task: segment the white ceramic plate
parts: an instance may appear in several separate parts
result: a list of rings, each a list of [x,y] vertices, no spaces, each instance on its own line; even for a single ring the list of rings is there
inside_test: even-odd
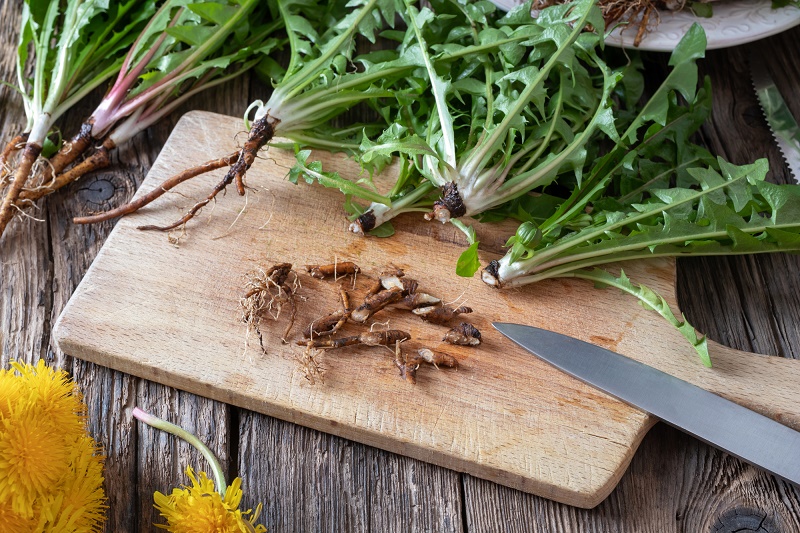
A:
[[[713,16],[709,18],[695,17],[689,9],[678,12],[660,11],[660,21],[656,27],[652,28],[643,39],[638,49],[653,51],[671,51],[691,25],[696,22],[702,25],[707,35],[709,49],[723,48],[747,43],[776,34],[800,24],[800,9],[792,6],[772,10],[771,0],[725,0],[713,3]],[[606,41],[608,45],[631,48],[637,29],[633,28],[623,31],[618,28],[612,32]],[[502,9],[508,10],[520,4],[520,0],[490,0]]]

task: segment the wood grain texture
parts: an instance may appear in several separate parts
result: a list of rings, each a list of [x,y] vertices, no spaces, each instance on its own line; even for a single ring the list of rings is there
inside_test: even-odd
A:
[[[390,239],[366,239],[347,232],[338,192],[318,186],[294,185],[283,178],[294,157],[290,152],[272,149],[268,158],[251,168],[247,178],[251,190],[244,213],[233,197],[218,201],[213,211],[191,222],[177,245],[161,233],[138,231],[138,225],[162,224],[178,216],[218,180],[224,169],[185,185],[176,193],[119,223],[60,318],[55,334],[61,348],[77,357],[206,396],[579,506],[592,507],[604,499],[618,481],[651,421],[647,417],[576,382],[528,355],[492,330],[490,321],[515,321],[541,325],[614,349],[800,429],[800,364],[786,359],[760,357],[713,345],[714,369],[707,370],[675,329],[619,292],[598,290],[580,280],[553,280],[511,291],[497,291],[474,279],[458,279],[452,266],[464,243],[452,241],[452,231],[433,224],[425,237],[404,229],[420,225],[413,215],[396,221],[396,234]],[[483,343],[479,348],[446,347],[462,362],[458,372],[428,372],[414,388],[401,381],[385,349],[353,348],[320,356],[327,369],[324,385],[305,384],[297,365],[298,347],[280,342],[286,318],[263,328],[265,354],[243,348],[246,334],[239,307],[245,273],[281,262],[303,265],[330,262],[336,258],[359,263],[362,282],[390,265],[401,267],[427,291],[449,301],[463,297],[477,312],[467,318],[483,332]],[[240,123],[237,119],[195,111],[181,118],[138,193],[145,193],[214,149],[228,150]],[[300,276],[297,330],[337,305],[331,283]],[[671,261],[645,261],[627,266],[628,276],[668,296],[673,294],[674,267]],[[411,314],[384,313],[369,323],[411,332],[412,340],[434,348],[445,328],[428,327]],[[347,177],[359,173],[358,165],[342,156],[318,153],[325,166]],[[478,227],[481,240],[500,241],[509,229],[495,224]]]
[[[268,510],[263,521],[271,531],[310,531],[315,523],[324,531],[425,531],[670,532],[733,531],[731,516],[765,516],[760,525],[770,532],[800,532],[799,492],[668,427],[657,425],[645,438],[617,489],[596,509],[582,510],[244,410],[228,407],[228,449],[231,473],[245,476],[246,506],[264,501]],[[110,208],[137,188],[178,117],[189,108],[239,115],[251,99],[268,97],[268,88],[252,80],[197,96],[171,119],[138,137],[135,150],[123,152],[114,167],[97,176],[90,176],[60,200],[61,209],[49,210],[53,197],[42,202],[38,217],[47,222],[26,223],[22,239],[4,236],[0,243],[0,362],[5,368],[12,357],[32,361],[42,358],[67,365],[90,402],[90,429],[107,451],[106,488],[111,500],[105,531],[153,531],[151,516],[139,517],[140,508],[148,511],[154,489],[175,486],[183,480],[173,477],[189,463],[201,465],[199,456],[164,455],[167,472],[138,459],[140,426],[133,424],[126,410],[140,401],[138,378],[72,359],[53,348],[50,337],[52,323],[105,239],[112,224],[89,228],[67,244],[62,241],[72,216],[85,210]],[[739,349],[798,357],[798,257],[776,256],[727,260],[680,260],[678,267],[679,301],[692,322],[715,339]],[[741,60],[752,46],[763,48],[767,64],[796,116],[800,116],[800,100],[795,89],[800,85],[796,52],[800,47],[800,27],[755,45],[709,53],[709,59],[701,64],[714,74],[715,122],[706,129],[706,138],[714,150],[723,150],[732,161],[743,163],[767,153],[777,180],[787,174],[756,107]],[[0,1],[0,79],[12,79],[18,17],[21,2]],[[3,133],[19,131],[24,122],[20,99],[0,84],[0,123]],[[214,442],[213,425],[204,423],[195,428],[203,440]],[[64,132],[76,127],[82,117],[70,115],[60,122]],[[322,504],[324,518],[317,523],[303,517]],[[319,494],[299,506],[297,494]],[[188,409],[186,401],[171,401],[172,409]],[[100,201],[73,201],[76,192]],[[99,93],[87,98],[86,110],[98,102]],[[166,442],[160,451],[172,453],[174,443]],[[139,478],[158,480],[144,488]],[[135,160],[142,168],[120,168]],[[99,208],[98,204],[113,189],[112,196]],[[405,512],[411,502],[417,503],[413,513]],[[295,439],[299,431],[313,437]],[[303,488],[297,477],[313,484]],[[186,420],[174,411],[175,420]]]

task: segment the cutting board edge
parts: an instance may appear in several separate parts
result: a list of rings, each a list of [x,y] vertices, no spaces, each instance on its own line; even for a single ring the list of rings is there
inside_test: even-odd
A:
[[[223,390],[204,384],[198,384],[176,373],[166,372],[144,364],[139,365],[128,359],[113,357],[114,365],[108,366],[108,358],[93,350],[69,341],[69,316],[62,313],[53,330],[53,337],[59,349],[73,357],[168,386],[289,422],[294,423],[343,438],[466,474],[524,492],[547,498],[565,504],[587,509],[597,506],[613,491],[626,471],[643,438],[658,420],[648,416],[636,433],[632,443],[616,469],[607,477],[594,476],[600,483],[570,489],[538,479],[507,471],[498,467],[480,464],[458,456],[406,440],[391,438],[380,432],[343,424],[325,417],[297,411],[293,413],[284,408],[229,390]]]

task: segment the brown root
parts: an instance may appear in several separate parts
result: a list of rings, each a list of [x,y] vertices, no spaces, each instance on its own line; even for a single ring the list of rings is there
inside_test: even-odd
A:
[[[458,368],[458,362],[456,358],[448,354],[434,352],[428,348],[418,349],[419,356],[426,362],[438,368],[441,366],[449,368]]]
[[[42,147],[35,143],[28,143],[24,147],[20,163],[15,173],[13,180],[8,187],[4,198],[0,207],[0,236],[2,235],[10,220],[12,219],[16,209],[16,203],[21,192],[28,180],[33,166],[41,152]]]
[[[351,311],[349,301],[349,297],[344,287],[339,287],[340,292],[341,308],[319,319],[315,320],[305,329],[303,334],[306,338],[310,338],[324,336],[329,336],[335,333],[344,326],[348,319]]]
[[[246,325],[248,333],[256,332],[263,343],[260,327],[262,321],[268,314],[277,321],[284,306],[288,305],[290,309],[290,316],[281,340],[286,342],[296,316],[295,293],[297,282],[296,273],[291,269],[292,265],[288,263],[279,263],[266,270],[260,269],[250,274],[246,286],[248,290],[240,302],[243,311],[242,320]]]
[[[22,201],[34,201],[55,191],[79,179],[86,174],[109,167],[111,164],[110,152],[117,147],[111,139],[106,139],[101,146],[89,157],[77,165],[65,172],[56,176],[56,178],[35,188],[22,191],[19,198]]]
[[[475,346],[481,343],[481,334],[479,330],[471,324],[463,322],[448,331],[445,335],[442,340],[451,344],[467,346]]]
[[[397,309],[412,310],[423,307],[430,307],[442,303],[440,299],[424,292],[415,292],[410,294],[394,305]]]
[[[394,288],[386,290],[382,290],[375,294],[366,296],[364,303],[352,312],[350,316],[353,321],[359,323],[364,323],[372,316],[383,308],[400,300],[403,298],[403,290],[399,288]]]
[[[337,262],[325,265],[308,265],[304,268],[309,272],[312,277],[319,279],[324,279],[328,277],[334,277],[335,280],[339,277],[351,274],[355,275],[360,271],[359,267],[353,262]]]
[[[45,170],[44,178],[45,182],[49,181],[53,175],[57,176],[66,168],[80,157],[91,145],[99,140],[92,137],[92,130],[95,119],[91,119],[81,125],[79,132],[68,142],[64,144],[58,152],[54,156],[50,158],[50,167]]]
[[[408,356],[408,354],[402,352],[400,340],[395,343],[395,357],[394,362],[400,372],[401,377],[409,383],[413,385],[416,384],[416,373],[420,366],[423,360],[420,356]]]
[[[471,313],[472,309],[466,306],[461,306],[457,308],[453,308],[446,306],[439,307],[433,306],[415,308],[412,312],[420,317],[425,321],[437,324],[446,324],[458,315],[466,313]]]
[[[10,172],[7,163],[11,155],[23,147],[28,138],[28,133],[23,133],[12,138],[6,145],[0,153],[0,181]]]
[[[244,176],[254,162],[259,150],[273,138],[275,131],[275,127],[280,123],[279,119],[272,117],[267,113],[264,117],[254,122],[247,140],[241,149],[239,158],[231,167],[223,180],[225,186],[235,181],[239,195],[244,195],[245,192],[243,180]]]
[[[238,152],[234,152],[221,158],[208,161],[202,164],[183,171],[164,181],[160,186],[132,201],[109,211],[89,216],[73,218],[73,222],[77,224],[86,224],[99,222],[130,214],[147,205],[165,193],[181,183],[202,174],[231,165],[238,159]],[[181,224],[176,224],[166,229],[171,229]],[[151,226],[146,228],[153,229]]]
[[[376,346],[390,346],[410,338],[410,334],[399,330],[387,330],[375,332],[364,332],[358,335],[336,338],[314,339],[297,341],[297,344],[313,348],[325,348],[332,349],[355,345]]]

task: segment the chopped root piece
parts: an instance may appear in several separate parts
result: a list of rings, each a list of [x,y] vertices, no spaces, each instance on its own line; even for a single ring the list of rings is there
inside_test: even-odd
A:
[[[451,344],[469,346],[474,346],[481,343],[481,333],[476,327],[471,324],[464,322],[454,327],[446,333],[442,340]]]
[[[336,278],[350,274],[356,274],[360,272],[360,268],[353,262],[342,262],[323,265],[308,265],[305,267],[312,277],[319,279],[324,279],[331,276]]]
[[[412,312],[418,315],[425,321],[437,324],[446,324],[460,314],[471,313],[472,309],[466,306],[461,306],[457,308],[454,308],[447,306],[438,307],[434,306],[415,308]]]
[[[366,296],[364,303],[352,312],[350,316],[351,320],[358,323],[363,323],[380,310],[389,305],[399,301],[403,298],[403,291],[399,288],[394,288],[387,290],[382,290],[375,294]]]
[[[349,313],[348,311],[340,309],[311,322],[308,327],[305,328],[303,332],[304,337],[309,338],[329,336],[335,333],[346,323]]]
[[[304,331],[304,337],[309,338],[324,336],[329,336],[337,332],[345,324],[349,317],[351,311],[349,307],[349,296],[344,288],[340,285],[340,297],[342,308],[312,322]]]
[[[416,280],[399,276],[395,273],[390,274],[382,274],[380,277],[380,282],[383,289],[400,288],[403,292],[404,296],[407,295],[413,294],[417,291],[418,283]]]
[[[394,305],[397,309],[413,310],[422,307],[430,307],[435,305],[441,303],[440,299],[426,293],[416,292],[405,297]]]
[[[329,338],[297,341],[298,344],[313,348],[339,348],[347,346],[359,345],[374,346],[389,346],[401,341],[411,338],[409,333],[398,330],[386,330],[378,332],[365,332],[357,335],[333,339]]]
[[[396,288],[404,291],[404,286],[402,280],[398,276],[391,274],[393,275],[381,275],[379,279],[380,283],[382,289],[387,290]]]
[[[395,357],[394,362],[400,372],[400,376],[412,385],[416,383],[416,373],[420,366],[423,360],[420,356],[413,356],[409,357],[408,354],[403,353],[400,347],[400,343],[399,341],[395,343]]]
[[[458,362],[456,358],[448,354],[434,352],[428,348],[418,349],[419,356],[426,362],[436,367],[443,366],[449,368],[458,368]]]
[[[240,157],[237,151],[221,158],[209,161],[175,175],[165,181],[158,187],[133,201],[106,212],[90,216],[73,218],[73,222],[77,224],[86,224],[99,222],[130,214],[147,205],[162,195],[181,183],[202,174],[225,167],[230,166]]]
[[[370,346],[389,346],[398,342],[404,341],[410,339],[410,334],[400,330],[383,330],[385,331],[365,332],[359,335],[360,340],[362,344]]]
[[[6,227],[17,210],[16,203],[20,193],[27,182],[30,176],[32,168],[42,150],[42,146],[36,143],[28,142],[23,149],[20,162],[14,175],[14,178],[6,189],[6,193],[0,205],[0,235],[2,235]]]

